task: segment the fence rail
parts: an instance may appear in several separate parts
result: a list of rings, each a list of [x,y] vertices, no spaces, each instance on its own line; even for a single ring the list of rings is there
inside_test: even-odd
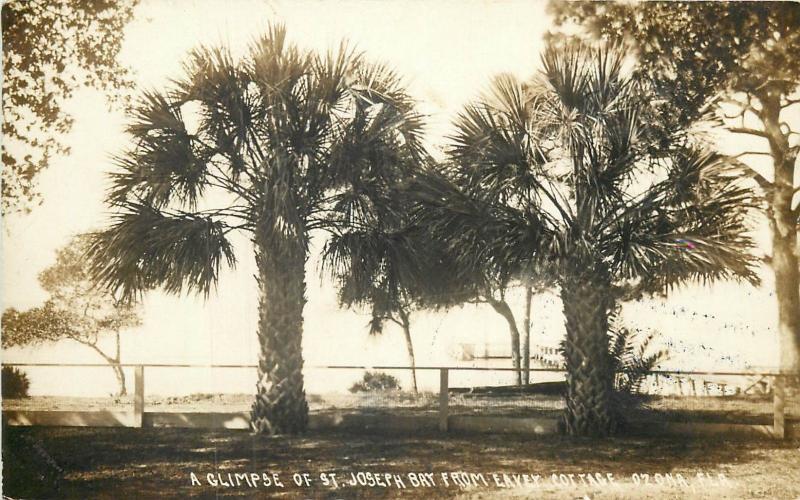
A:
[[[566,373],[566,368],[528,368],[460,366],[417,366],[413,367],[402,365],[307,365],[306,367],[312,369],[335,369],[394,370],[438,370],[445,369],[453,371],[498,371],[519,372],[523,371],[557,373],[557,372]],[[647,373],[654,375],[719,376],[753,376],[776,377],[789,377],[793,375],[778,371],[703,371],[681,370],[652,370]],[[169,368],[209,368],[213,369],[238,368],[257,369],[259,364],[199,364],[177,363],[120,363],[115,365],[125,368],[136,367]],[[1,366],[21,367],[110,367],[109,363],[39,363],[1,362]]]
[[[450,428],[451,416],[451,372],[489,371],[506,372],[516,372],[526,370],[521,368],[500,367],[450,366],[421,366],[415,367],[391,365],[308,365],[308,369],[354,370],[400,370],[439,371],[438,404],[436,409],[438,416],[438,428],[445,433]],[[786,385],[785,380],[789,375],[776,371],[735,372],[731,371],[655,370],[647,373],[656,377],[729,377],[734,376],[761,377],[761,381],[754,383],[751,387],[768,378],[772,380],[772,394],[773,398],[772,411],[773,417],[769,432],[774,437],[781,439],[786,436]],[[120,363],[120,367],[134,369],[134,388],[131,426],[138,427],[145,425],[145,376],[146,368],[238,369],[255,369],[259,366],[255,364],[201,364],[179,363]],[[30,363],[4,362],[1,366],[20,367],[42,367],[89,368],[110,367],[108,363]],[[566,373],[564,368],[529,368],[531,373]]]

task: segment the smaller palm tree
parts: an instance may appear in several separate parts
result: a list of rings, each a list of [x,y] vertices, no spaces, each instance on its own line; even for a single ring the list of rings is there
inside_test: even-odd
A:
[[[388,321],[402,328],[410,363],[413,391],[417,392],[416,362],[411,331],[411,320],[414,312],[423,309],[439,309],[463,302],[467,292],[452,278],[459,275],[452,269],[453,263],[442,247],[435,246],[437,240],[429,238],[425,231],[413,225],[410,218],[411,202],[400,189],[419,168],[414,160],[397,164],[398,176],[394,182],[358,195],[357,209],[346,211],[350,222],[340,225],[341,230],[333,233],[327,243],[324,252],[323,268],[328,270],[338,285],[340,303],[347,307],[368,307],[372,313],[368,332],[374,336],[382,333]]]
[[[522,268],[558,287],[563,305],[566,332],[565,353],[568,386],[565,416],[566,430],[574,435],[609,435],[616,429],[618,418],[612,403],[614,374],[609,354],[609,318],[624,290],[662,293],[683,282],[733,278],[755,280],[746,212],[753,203],[751,193],[728,172],[724,157],[704,150],[699,142],[688,142],[685,131],[673,131],[666,136],[661,128],[649,126],[653,113],[649,89],[623,71],[624,54],[614,49],[573,46],[563,50],[548,48],[542,58],[542,72],[527,84],[507,75],[496,78],[488,95],[465,108],[457,120],[449,154],[451,169],[423,176],[412,187],[426,208],[418,214],[453,252],[463,270],[513,276]]]

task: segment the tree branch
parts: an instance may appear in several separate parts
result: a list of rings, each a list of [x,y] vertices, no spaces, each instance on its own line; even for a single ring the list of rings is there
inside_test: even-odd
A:
[[[730,158],[737,158],[744,156],[751,155],[755,155],[772,156],[771,153],[767,152],[755,151],[746,151],[733,156]]]
[[[751,167],[745,163],[738,160],[737,156],[726,156],[725,158],[731,163],[744,170],[750,173],[749,176],[753,178],[763,190],[767,191],[773,188],[773,184]]]
[[[755,129],[743,127],[729,127],[728,130],[732,133],[753,135],[767,139],[769,139],[769,137],[765,132]]]
[[[120,353],[120,335],[119,328],[115,329],[116,351],[116,362],[119,363],[121,358]]]
[[[387,319],[391,321],[402,328],[404,328],[404,324],[391,315],[384,317],[384,319]]]
[[[118,364],[118,360],[115,360],[109,356],[103,351],[94,343],[78,338],[70,336],[69,338],[77,342],[87,346],[93,349],[111,365]]]

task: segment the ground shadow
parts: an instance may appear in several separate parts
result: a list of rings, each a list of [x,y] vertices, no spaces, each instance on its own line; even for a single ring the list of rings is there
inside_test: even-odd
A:
[[[270,489],[271,494],[296,496],[300,490],[291,481],[292,474],[306,472],[318,479],[321,472],[348,473],[362,471],[390,473],[462,471],[511,471],[544,474],[613,470],[615,474],[624,475],[646,471],[699,470],[716,469],[725,464],[743,465],[752,460],[758,461],[781,450],[797,450],[797,442],[789,442],[696,438],[620,438],[601,440],[574,439],[561,436],[482,435],[453,433],[446,435],[434,432],[402,433],[379,433],[315,431],[300,437],[264,437],[237,430],[21,427],[7,427],[3,432],[4,492],[13,497],[31,498],[144,497],[163,495],[252,495],[254,490],[246,486],[234,488],[209,486],[205,475],[219,472],[273,472],[281,474],[286,487]],[[368,489],[369,498],[421,494],[418,490]],[[340,498],[358,496],[368,490],[356,488],[335,493]],[[317,498],[332,494],[329,488],[319,488],[303,492]],[[453,491],[426,491],[425,497],[449,496]],[[192,486],[191,471],[201,479],[204,487]]]

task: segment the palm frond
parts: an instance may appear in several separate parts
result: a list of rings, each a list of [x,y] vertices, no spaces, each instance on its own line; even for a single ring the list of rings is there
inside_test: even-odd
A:
[[[200,292],[207,295],[218,279],[220,267],[223,262],[232,267],[236,262],[232,247],[225,236],[227,228],[223,223],[191,214],[166,214],[151,206],[131,203],[114,216],[112,224],[103,231],[92,234],[88,255],[91,262],[91,272],[96,282],[129,299],[133,298],[146,291],[160,286],[169,293],[179,293],[185,290]]]
[[[588,62],[587,49],[579,45],[570,45],[563,49],[548,46],[543,53],[541,60],[543,76],[565,109],[581,112],[591,105],[591,94],[588,90],[590,85],[590,73],[591,69]]]
[[[207,186],[207,164],[212,153],[201,143],[188,134],[179,105],[158,92],[145,92],[132,112],[133,120],[127,129],[135,141],[135,147],[126,153],[115,158],[117,170],[111,174],[112,184],[108,197],[113,202],[124,202],[131,197],[143,199],[156,206],[165,206],[174,202],[193,208]]]
[[[641,385],[649,373],[668,358],[668,352],[664,350],[651,352],[650,346],[656,337],[655,333],[644,334],[638,330],[632,330],[626,327],[621,317],[621,309],[618,305],[611,314],[609,325],[609,352],[610,368],[614,374],[616,390],[625,393],[634,394],[640,391]]]
[[[667,179],[656,184],[639,198],[634,210],[627,210],[616,226],[608,233],[605,243],[614,248],[614,260],[625,278],[642,277],[652,290],[669,288],[682,281],[695,280],[705,283],[719,279],[739,279],[757,283],[758,279],[755,272],[756,260],[751,253],[754,243],[749,233],[748,209],[754,206],[754,199],[750,190],[739,184],[738,180],[725,173],[724,160],[721,156],[698,150],[676,152]]]
[[[408,188],[421,203],[414,216],[416,224],[427,228],[431,235],[436,235],[454,256],[459,272],[464,274],[464,279],[470,279],[485,270],[497,275],[502,281],[518,275],[521,269],[536,267],[552,256],[536,250],[551,244],[557,224],[548,214],[529,209],[520,209],[496,203],[488,196],[481,196],[477,193],[464,191],[449,179],[437,172],[426,172],[417,176]]]

